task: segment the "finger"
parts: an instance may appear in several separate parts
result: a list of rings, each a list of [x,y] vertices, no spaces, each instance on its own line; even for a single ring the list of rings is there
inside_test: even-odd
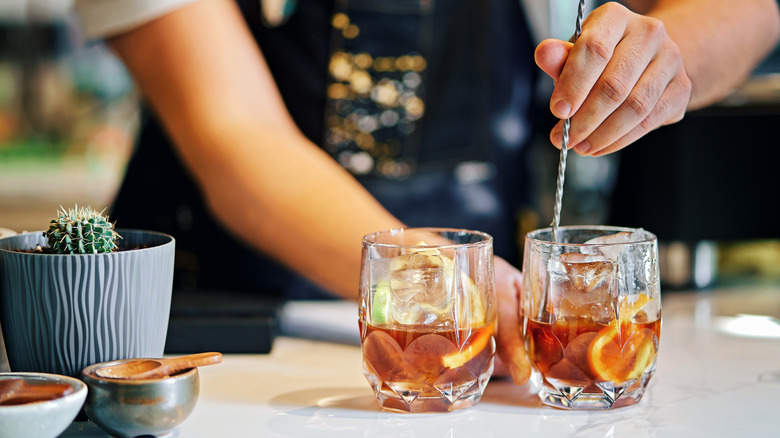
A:
[[[661,126],[678,122],[684,117],[686,104],[690,99],[691,88],[690,81],[686,75],[678,75],[667,87],[664,93],[657,103],[653,112],[639,124],[626,134],[608,146],[590,155],[596,157],[606,155],[617,151],[627,146],[651,131]]]
[[[552,39],[548,39],[541,42],[537,47],[534,54],[534,58],[537,66],[550,76],[553,80],[557,80],[563,68],[564,64],[573,44],[565,41]]]
[[[526,356],[524,342],[521,333],[521,326],[519,317],[518,296],[520,288],[520,275],[513,275],[508,283],[501,286],[497,284],[498,316],[499,321],[497,334],[498,354],[503,364],[509,371],[514,383],[521,385],[527,382],[530,377],[530,364]]]
[[[575,146],[574,150],[580,155],[592,155],[612,144],[633,130],[655,111],[661,97],[674,77],[679,71],[679,67],[673,63],[667,62],[668,56],[661,55],[650,63],[645,71],[625,98],[621,105],[604,120],[599,122],[592,132],[587,133],[587,140]],[[571,124],[575,124],[574,117]],[[589,122],[581,122],[585,124]]]
[[[662,91],[673,75],[656,69],[648,72],[648,68],[661,48],[666,36],[660,21],[653,19],[640,19],[635,22],[616,48],[613,56],[580,108],[572,117],[570,136],[572,145],[576,145],[586,139],[597,129],[606,131],[599,126],[618,109],[633,104],[651,105],[657,101]],[[634,123],[627,127],[616,126],[621,119],[613,118],[613,128],[619,128],[619,135],[613,136],[613,141],[628,132],[631,128],[649,113],[649,108]],[[584,153],[585,145],[574,149],[579,153]],[[644,77],[644,85],[640,86],[639,81]],[[590,145],[595,142],[590,138]],[[663,83],[656,84],[660,79]]]
[[[563,143],[562,139],[563,125],[563,120],[558,121],[551,131],[550,138],[551,143],[557,148],[561,149]],[[571,149],[574,144],[570,141],[567,148]]]
[[[570,52],[552,94],[551,101],[551,109],[554,115],[559,118],[568,118],[578,110],[611,59],[615,48],[623,37],[627,24],[627,14],[607,14],[600,10],[613,10],[613,7],[603,7],[593,13],[583,25],[582,32]],[[598,16],[591,20],[594,14]]]

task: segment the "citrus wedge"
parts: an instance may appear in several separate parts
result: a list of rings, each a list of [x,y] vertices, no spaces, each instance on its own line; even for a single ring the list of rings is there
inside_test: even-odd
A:
[[[617,342],[617,330],[612,326],[604,330],[595,337],[589,346],[587,354],[587,358],[589,366],[594,375],[598,378],[605,381],[621,381],[623,376],[628,373],[628,366],[623,358],[621,354],[621,348]]]
[[[625,377],[626,380],[639,378],[655,358],[656,350],[654,339],[655,334],[651,329],[643,328],[637,332],[627,341],[622,350],[622,356],[627,366],[628,371]]]
[[[478,331],[467,345],[461,350],[447,354],[442,357],[442,364],[446,367],[452,369],[457,368],[462,366],[475,357],[487,346],[493,335],[493,327],[491,326]]]
[[[624,298],[619,304],[620,312],[620,323],[614,322],[599,332],[588,347],[587,359],[591,370],[600,380],[620,382],[639,378],[654,359],[656,354],[655,335],[653,331],[647,328],[642,328],[635,332],[628,327],[636,327],[632,323],[635,318],[652,299],[644,294]],[[623,337],[629,337],[621,348],[618,327],[624,327]]]
[[[645,306],[653,300],[647,294],[638,294],[636,295],[624,296],[620,297],[619,305],[620,323],[623,324],[629,324]]]
[[[388,281],[384,281],[377,284],[373,294],[371,305],[371,324],[375,326],[382,325],[389,323],[391,296],[392,292]]]
[[[599,378],[605,381],[621,382],[639,378],[655,358],[656,351],[653,331],[645,327],[634,334],[621,349],[615,338],[606,333],[602,333],[591,343],[588,353],[588,361],[592,371]]]

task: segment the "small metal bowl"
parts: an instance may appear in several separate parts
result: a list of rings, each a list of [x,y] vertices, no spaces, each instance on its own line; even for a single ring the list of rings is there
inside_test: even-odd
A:
[[[50,400],[39,401],[15,405],[0,405],[0,438],[53,438],[59,436],[73,421],[81,410],[88,392],[87,386],[79,380],[74,378],[60,375],[32,372],[9,372],[0,374],[0,379],[21,379],[28,385],[45,384],[67,384],[73,388],[73,392]]]
[[[88,366],[82,372],[82,378],[89,388],[89,393],[84,408],[87,415],[91,420],[108,433],[117,437],[133,437],[145,435],[164,436],[169,434],[186,419],[195,407],[199,392],[199,383],[197,367],[163,378],[136,380],[98,377],[96,370],[102,367],[123,363],[129,360],[119,360]]]

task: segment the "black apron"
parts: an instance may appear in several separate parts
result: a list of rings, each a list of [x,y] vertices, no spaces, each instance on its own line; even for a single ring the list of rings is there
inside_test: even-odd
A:
[[[525,157],[532,134],[533,90],[536,74],[531,37],[518,0],[338,0],[334,3],[317,0],[291,1],[283,22],[270,25],[257,0],[239,2],[295,122],[311,141],[320,145],[348,170],[392,213],[409,226],[438,226],[476,229],[493,234],[495,253],[516,264],[518,255],[517,214],[530,200]],[[165,133],[150,112],[144,112],[138,143],[111,213],[120,227],[149,229],[170,233],[177,239],[175,290],[206,289],[250,291],[292,298],[325,298],[328,294],[229,235],[210,215],[193,180],[179,162]]]

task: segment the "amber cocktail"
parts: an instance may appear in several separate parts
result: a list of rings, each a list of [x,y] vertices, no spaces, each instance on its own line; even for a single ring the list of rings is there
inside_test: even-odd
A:
[[[657,243],[654,235],[643,230],[606,227],[564,227],[560,229],[561,243],[551,243],[551,229],[539,230],[527,234],[524,255],[524,295],[523,299],[524,331],[529,357],[533,366],[533,381],[539,388],[539,396],[546,405],[569,409],[606,409],[633,404],[641,399],[654,372],[659,343],[661,323],[661,303],[657,257]]]
[[[495,323],[492,239],[489,235],[475,231],[444,229],[405,229],[376,233],[364,237],[359,321],[363,351],[363,370],[381,406],[386,409],[407,412],[446,412],[474,405],[479,401],[492,371],[495,351]]]

